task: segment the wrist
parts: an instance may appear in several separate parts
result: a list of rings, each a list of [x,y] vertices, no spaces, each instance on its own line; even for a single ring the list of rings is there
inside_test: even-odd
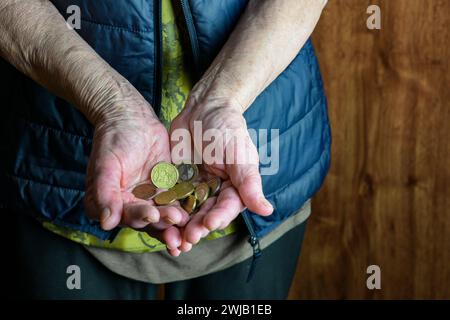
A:
[[[139,92],[125,79],[121,78],[108,85],[102,85],[100,89],[94,91],[93,98],[87,99],[81,103],[83,112],[91,123],[95,126],[105,123],[120,120],[135,120],[146,119],[149,121],[157,121],[158,119],[151,106]]]
[[[218,108],[218,107],[232,110],[243,114],[247,107],[244,103],[239,93],[239,91],[236,87],[234,81],[229,81],[230,77],[224,73],[213,75],[206,74],[194,87],[189,95],[189,99],[186,104],[186,108]]]

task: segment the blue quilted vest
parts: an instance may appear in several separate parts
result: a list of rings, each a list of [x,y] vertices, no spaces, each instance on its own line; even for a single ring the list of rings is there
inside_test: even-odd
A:
[[[0,76],[5,84],[0,87],[0,99],[4,116],[2,120],[1,139],[2,156],[0,161],[2,178],[1,206],[18,211],[31,213],[34,217],[93,234],[102,239],[111,238],[116,231],[103,231],[97,222],[89,220],[84,214],[83,201],[85,186],[85,174],[92,143],[93,128],[83,115],[67,102],[55,96],[15,70],[2,60],[0,66]],[[263,176],[264,192],[276,209],[270,217],[258,216],[248,211],[242,213],[249,231],[250,239],[256,257],[260,254],[258,239],[268,233],[293,214],[320,188],[328,169],[330,160],[330,132],[325,98],[319,69],[311,42],[308,41],[295,59],[279,77],[262,93],[244,114],[249,128],[279,129],[279,169],[278,174]],[[66,18],[69,5],[78,5],[81,9],[81,29],[77,31],[98,53],[105,60],[133,84],[158,112],[160,107],[161,83],[161,9],[159,0],[52,0],[54,4]],[[246,6],[246,0],[175,0],[183,14],[193,67],[197,78],[201,76],[225,42]]]

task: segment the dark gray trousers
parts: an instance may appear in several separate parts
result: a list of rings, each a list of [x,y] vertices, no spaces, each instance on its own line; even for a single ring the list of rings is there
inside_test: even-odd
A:
[[[27,215],[2,209],[0,211],[4,220],[2,246],[6,248],[3,265],[6,270],[2,273],[7,286],[5,292],[9,298],[32,299],[156,299],[158,286],[128,279],[112,272],[105,267],[80,245],[49,232]],[[165,299],[286,299],[295,272],[306,222],[290,231],[264,250],[258,261],[253,279],[247,284],[246,280],[251,260],[250,259],[221,271],[193,279],[165,284]],[[66,272],[69,265],[76,265],[80,267],[80,279],[81,289],[68,289],[66,282],[69,276]]]

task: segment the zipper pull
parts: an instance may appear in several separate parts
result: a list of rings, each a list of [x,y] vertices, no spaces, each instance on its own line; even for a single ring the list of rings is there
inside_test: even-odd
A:
[[[253,256],[248,275],[246,282],[248,283],[253,278],[256,266],[257,260],[262,254],[260,247],[259,239],[255,236],[250,236],[249,238],[249,242],[252,247],[253,251]]]

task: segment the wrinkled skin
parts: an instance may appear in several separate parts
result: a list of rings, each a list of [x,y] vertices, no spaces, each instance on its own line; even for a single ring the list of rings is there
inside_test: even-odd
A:
[[[134,184],[147,178],[150,168],[159,161],[171,159],[168,134],[142,96],[118,73],[110,66],[73,30],[67,28],[65,19],[50,1],[31,1],[1,0],[0,5],[0,56],[38,83],[78,108],[95,127],[94,143],[87,176],[86,208],[89,217],[100,220],[102,228],[108,230],[120,224],[145,230],[167,244],[171,255],[180,254],[179,248],[186,251],[210,230],[226,227],[245,206],[256,214],[269,215],[273,209],[263,196],[257,165],[249,165],[211,163],[205,164],[203,174],[217,175],[226,180],[217,199],[213,198],[190,221],[186,213],[176,205],[163,208],[135,198],[130,192]],[[183,128],[192,131],[194,121],[202,121],[204,130],[215,128],[223,131],[227,129],[240,129],[244,132],[239,136],[245,147],[239,147],[238,160],[243,155],[256,161],[257,154],[245,131],[245,123],[242,114],[255,98],[286,68],[302,47],[314,29],[327,0],[255,1],[249,2],[235,29],[206,73],[193,90],[185,108],[173,123],[172,130]],[[292,30],[296,30],[296,37],[292,37]]]
[[[181,129],[190,130],[190,136],[194,139],[194,121],[201,121],[203,133],[209,129],[216,129],[223,134],[223,145],[219,150],[223,152],[213,161],[205,159],[205,152],[202,157],[202,169],[210,176],[220,176],[224,181],[222,187],[215,204],[209,203],[211,208],[193,216],[184,229],[183,236],[183,242],[180,248],[183,251],[188,251],[203,237],[213,230],[226,228],[238,215],[246,207],[255,213],[262,215],[270,215],[273,209],[270,203],[265,199],[262,188],[261,177],[258,170],[258,153],[248,134],[246,123],[239,105],[231,102],[225,98],[205,99],[202,95],[196,93],[201,91],[202,86],[200,82],[194,89],[184,109],[172,123],[171,132]],[[233,130],[241,144],[226,143],[225,130]],[[192,146],[197,146],[192,142],[181,139],[180,141],[172,141],[172,146],[180,144],[186,144],[182,149],[188,149]],[[227,161],[227,151],[231,150],[235,156]],[[196,151],[199,155],[198,146],[191,153],[191,159]],[[202,144],[207,145],[209,141]]]
[[[201,210],[191,218],[177,203],[169,206],[156,206],[153,202],[135,198],[131,191],[135,185],[148,179],[152,166],[161,161],[171,161],[169,134],[153,112],[149,104],[133,89],[131,94],[127,94],[127,98],[120,101],[114,101],[114,106],[108,106],[109,113],[97,121],[92,151],[88,167],[85,203],[88,216],[99,220],[103,229],[109,230],[119,225],[127,226],[140,230],[144,230],[166,244],[170,255],[177,256],[182,251],[189,251],[199,240],[207,235],[213,230],[226,228],[246,206],[255,213],[266,215],[272,213],[272,207],[264,199],[257,162],[242,165],[214,163],[200,165],[204,177],[220,176],[224,181],[217,197],[212,197],[203,205]],[[192,131],[193,121],[201,121],[204,129],[213,128],[223,132],[227,129],[245,129],[239,139],[247,142],[239,155],[248,156],[254,161],[258,161],[258,154],[247,133],[245,121],[238,109],[226,104],[220,105],[220,100],[210,104],[201,104],[193,94],[186,107],[173,122],[172,129],[181,128]],[[225,145],[223,158],[229,145]]]
[[[190,216],[177,204],[163,207],[155,206],[153,202],[136,198],[131,192],[133,186],[142,181],[148,180],[149,172],[154,165],[161,161],[170,161],[170,147],[168,134],[165,128],[159,121],[149,105],[143,98],[136,94],[119,103],[126,106],[126,111],[119,107],[116,115],[111,111],[107,117],[97,123],[93,143],[93,147],[88,167],[85,206],[89,217],[100,221],[102,229],[109,230],[119,225],[127,226],[137,229],[146,231],[167,245],[169,252],[175,256],[179,254],[178,248],[181,243],[181,233],[179,227],[184,226]],[[109,110],[116,110],[113,106]]]

